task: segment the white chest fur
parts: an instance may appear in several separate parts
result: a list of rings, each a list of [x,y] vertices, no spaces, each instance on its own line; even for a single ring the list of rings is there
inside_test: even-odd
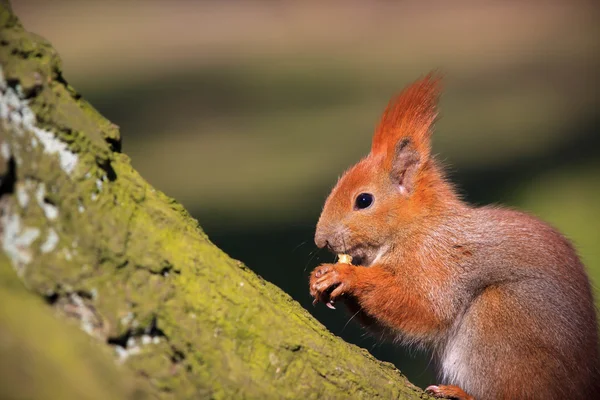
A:
[[[444,383],[456,385],[464,389],[472,385],[471,367],[471,363],[469,362],[471,345],[468,334],[459,331],[452,335],[447,344],[443,352],[440,364],[442,379]]]

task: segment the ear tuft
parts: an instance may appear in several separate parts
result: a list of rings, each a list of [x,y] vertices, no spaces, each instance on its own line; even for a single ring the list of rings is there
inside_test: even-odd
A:
[[[375,155],[385,155],[389,166],[401,140],[407,140],[404,145],[410,144],[423,160],[429,156],[430,148],[430,139],[432,127],[437,114],[437,104],[441,91],[441,74],[433,72],[410,85],[390,101],[374,134],[371,151]]]

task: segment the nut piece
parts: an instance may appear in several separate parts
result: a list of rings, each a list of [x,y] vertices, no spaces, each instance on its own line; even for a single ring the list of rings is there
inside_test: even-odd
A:
[[[352,262],[352,256],[351,256],[347,254],[338,254],[338,263],[351,264]]]

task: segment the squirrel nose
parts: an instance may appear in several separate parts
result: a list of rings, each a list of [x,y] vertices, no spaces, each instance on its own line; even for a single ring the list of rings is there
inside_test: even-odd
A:
[[[324,229],[323,229],[319,226],[318,225],[315,234],[315,238],[314,238],[316,246],[319,248],[323,248],[328,245],[327,235],[325,234]]]
[[[321,235],[316,234],[315,237],[315,243],[318,248],[323,248],[328,245],[328,241]]]

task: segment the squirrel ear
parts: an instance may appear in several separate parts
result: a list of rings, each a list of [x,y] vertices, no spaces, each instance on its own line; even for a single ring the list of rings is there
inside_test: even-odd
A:
[[[392,181],[399,189],[402,194],[407,194],[413,191],[417,171],[423,160],[411,141],[407,137],[398,143],[396,147],[394,157],[393,155],[390,171],[390,177]]]
[[[430,152],[430,139],[434,121],[437,115],[437,104],[441,89],[441,76],[435,72],[430,74],[408,86],[397,96],[390,101],[375,132],[372,143],[371,154],[382,157],[385,168],[389,171],[395,183],[400,185],[401,190],[411,191],[415,176],[419,166],[429,158]]]

